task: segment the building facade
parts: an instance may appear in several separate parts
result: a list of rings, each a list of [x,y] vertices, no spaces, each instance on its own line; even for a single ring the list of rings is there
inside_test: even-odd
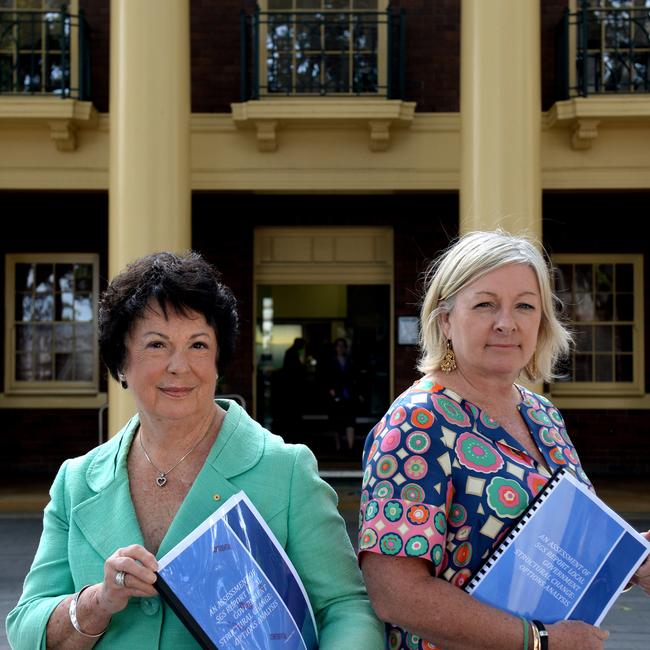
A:
[[[50,478],[64,458],[80,454],[115,432],[134,407],[99,364],[96,335],[96,302],[108,279],[134,257],[156,250],[195,248],[216,264],[239,300],[242,325],[236,356],[218,385],[274,431],[313,446],[323,466],[358,468],[361,438],[397,394],[415,379],[418,300],[425,266],[462,231],[500,226],[538,236],[557,267],[556,287],[576,336],[576,347],[563,366],[564,378],[540,388],[561,408],[587,471],[650,475],[648,322],[647,263],[650,246],[640,225],[650,200],[650,9],[646,0],[260,0],[72,0],[66,8],[50,0],[4,0],[0,5],[0,196],[2,200],[3,373],[0,388],[0,454],[3,477]],[[349,452],[335,402],[334,343],[345,339],[351,366],[346,382],[357,446]]]

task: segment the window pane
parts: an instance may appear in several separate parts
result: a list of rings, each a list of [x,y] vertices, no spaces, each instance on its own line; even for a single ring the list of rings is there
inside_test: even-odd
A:
[[[569,264],[558,265],[555,269],[555,290],[558,297],[562,304],[560,313],[571,320],[575,319],[574,313],[573,296],[573,266]]]
[[[35,355],[36,359],[36,363],[34,371],[34,378],[38,381],[46,381],[52,379],[52,354],[49,352],[40,352]]]
[[[92,265],[78,265],[80,264],[74,266],[75,283],[75,288],[77,292],[91,292],[93,288],[92,283],[93,280]]]
[[[296,74],[296,90],[299,92],[320,92],[320,56],[311,56],[298,55],[296,63],[297,67]]]
[[[56,352],[72,352],[74,347],[73,328],[72,324],[58,324],[54,326],[54,343]]]
[[[613,303],[613,295],[608,293],[596,293],[596,319],[599,321],[612,321],[614,316]]]
[[[61,93],[67,88],[69,76],[67,70],[64,70],[60,54],[48,54],[46,62],[46,67],[45,71],[46,79],[46,83],[45,90],[57,94]]]
[[[69,29],[67,21],[62,20],[61,13],[52,11],[44,14],[43,18],[46,35],[46,46],[48,51],[61,51],[66,45],[67,38],[69,34]]]
[[[50,321],[54,320],[54,296],[51,294],[37,294],[34,299],[33,320],[42,321]]]
[[[612,350],[612,346],[613,326],[595,326],[595,350],[598,352],[608,352]]]
[[[276,55],[273,59],[269,59],[268,80],[268,88],[269,92],[290,92],[292,88],[291,67],[291,56],[287,55]]]
[[[325,57],[325,71],[326,79],[325,84],[327,92],[347,92],[349,88],[349,58],[346,56],[339,56],[331,55]]]
[[[87,322],[93,320],[92,297],[93,296],[77,294],[74,301],[74,317],[76,321],[82,321]]]
[[[616,355],[616,381],[625,382],[629,382],[633,381],[633,357],[630,355]]]
[[[321,0],[296,0],[296,9],[321,9]]]
[[[34,303],[31,293],[17,293],[15,299],[15,321],[28,321],[32,320]]]
[[[592,293],[576,293],[575,316],[575,321],[592,321],[596,320],[595,315],[595,310]]]
[[[56,354],[55,378],[59,381],[74,381],[73,370],[73,354]]]
[[[33,362],[31,352],[26,354],[17,354],[16,357],[15,379],[19,381],[33,381],[34,379]]]
[[[16,325],[16,348],[17,352],[31,351],[33,347],[33,338],[34,334],[32,325]]]
[[[54,280],[53,265],[49,264],[38,264],[36,265],[35,289],[37,293],[52,293],[54,290]]]
[[[353,0],[353,8],[359,10],[373,10],[373,11],[378,9],[377,4],[377,0]]]
[[[289,16],[281,15],[269,17],[267,44],[267,49],[282,52],[291,52],[294,35]]]
[[[34,327],[34,349],[41,352],[50,352],[52,349],[53,340],[52,339],[52,326],[38,325]]]
[[[634,321],[634,296],[631,294],[617,294],[616,299],[616,319],[620,321]]]
[[[377,47],[377,21],[375,15],[361,15],[356,18],[354,24],[354,29],[353,42],[355,50],[369,51],[374,52]]]
[[[74,279],[73,264],[55,264],[55,286],[57,291],[72,291],[74,288]]]
[[[35,269],[35,265],[19,263],[15,265],[15,288],[17,291],[26,290],[32,290],[34,283]]]
[[[61,321],[71,321],[74,317],[74,294],[70,290],[56,295],[56,320]]]
[[[593,289],[592,265],[581,264],[575,266],[575,271],[576,293],[592,293]]]
[[[609,355],[596,355],[595,359],[596,377],[596,381],[601,382],[613,382],[613,368],[612,357]]]
[[[322,20],[318,17],[311,15],[297,15],[295,31],[296,35],[296,49],[312,51],[321,51],[321,28]]]
[[[575,328],[575,344],[577,352],[593,352],[593,326],[579,326]]]
[[[575,354],[575,373],[574,377],[575,381],[585,381],[589,382],[593,381],[593,375],[592,368],[593,358],[591,355]]]
[[[620,352],[633,352],[633,330],[632,326],[615,326],[615,351]]]
[[[616,291],[621,292],[633,292],[633,264],[616,264]]]
[[[42,46],[42,30],[41,15],[37,13],[19,13],[18,40],[20,50],[40,49]]]
[[[613,292],[613,278],[614,272],[612,264],[604,264],[596,266],[596,291],[606,293]]]
[[[343,14],[336,14],[334,15],[327,15],[325,19],[324,34],[324,46],[326,51],[339,51],[343,53],[348,51],[350,47],[350,23],[347,15]]]
[[[76,349],[81,351],[93,351],[94,333],[94,329],[92,323],[77,323],[75,330],[76,336]]]
[[[92,380],[92,370],[93,358],[92,354],[86,353],[78,353],[75,357],[75,379],[78,381],[88,381]]]
[[[378,89],[376,55],[355,56],[354,62],[355,66],[354,71],[354,78],[353,91],[359,93],[376,92]]]

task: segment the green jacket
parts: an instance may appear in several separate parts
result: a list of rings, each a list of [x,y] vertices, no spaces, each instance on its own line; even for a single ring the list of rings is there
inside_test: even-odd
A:
[[[215,444],[162,541],[157,557],[164,555],[233,494],[244,489],[283,546],[304,583],[316,617],[321,650],[373,650],[383,648],[383,627],[372,611],[342,518],[338,515],[335,492],[318,476],[314,455],[303,445],[288,445],[255,422],[235,402],[217,400],[227,412]],[[128,488],[127,455],[139,421],[136,415],[114,438],[81,457],[65,461],[51,487],[51,501],[45,509],[43,534],[19,602],[7,618],[7,636],[14,650],[45,648],[45,629],[51,613],[62,600],[85,585],[102,582],[104,561],[119,547],[144,543]],[[114,650],[156,648],[175,650],[200,647],[168,606],[158,598],[133,598],[122,612],[114,614],[107,631],[95,646]]]

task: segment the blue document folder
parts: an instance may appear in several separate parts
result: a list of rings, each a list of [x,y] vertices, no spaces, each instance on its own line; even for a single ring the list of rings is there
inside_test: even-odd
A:
[[[568,470],[563,468],[556,472],[519,522],[466,587],[467,592],[479,600],[517,615],[550,623],[565,619],[580,620],[597,626],[650,551],[650,543],[604,503]]]
[[[303,584],[284,550],[246,495],[240,492],[228,500],[212,515],[160,560],[156,588],[204,648],[222,650],[315,650],[318,646],[317,632],[313,613]]]

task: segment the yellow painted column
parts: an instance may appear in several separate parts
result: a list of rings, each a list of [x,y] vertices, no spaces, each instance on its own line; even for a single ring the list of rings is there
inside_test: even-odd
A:
[[[461,141],[460,232],[501,227],[514,233],[526,232],[541,239],[541,182],[540,149],[541,113],[540,0],[462,0],[461,19]]]
[[[191,246],[190,131],[190,85],[189,0],[111,0],[110,111],[109,246],[109,274],[111,278],[137,257],[160,250],[184,251]],[[111,379],[109,385],[109,435],[114,435],[135,411],[132,396]]]

